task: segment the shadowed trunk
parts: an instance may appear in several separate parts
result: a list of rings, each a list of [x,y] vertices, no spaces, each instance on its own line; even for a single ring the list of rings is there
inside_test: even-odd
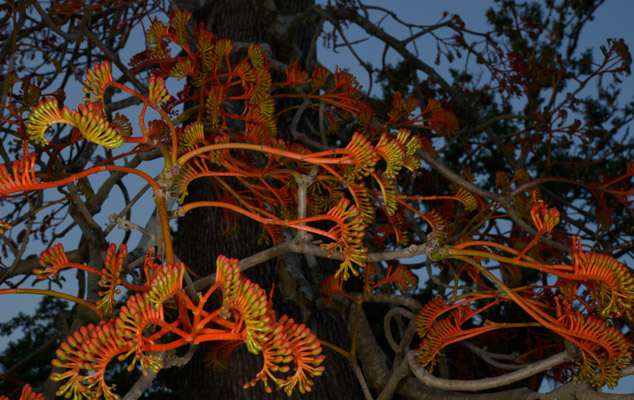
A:
[[[317,309],[310,303],[319,296],[314,277],[335,272],[328,262],[320,262],[320,271],[309,273],[303,256],[292,255],[258,265],[245,274],[268,292],[275,285],[273,300],[278,315],[285,314],[301,323],[305,323],[319,338],[335,344],[345,349],[350,347],[349,333],[343,320],[326,309]],[[195,271],[202,276],[215,272],[215,260],[221,254],[240,260],[268,247],[257,243],[262,231],[262,225],[244,217],[238,217],[237,232],[222,236],[227,227],[223,210],[204,208],[194,210],[179,220],[175,243],[178,257]],[[180,399],[286,399],[284,392],[274,390],[273,394],[266,394],[263,384],[259,383],[253,388],[244,390],[241,386],[255,378],[262,366],[262,358],[249,353],[244,345],[233,351],[228,371],[216,372],[203,364],[200,350],[188,365],[178,370],[165,374]],[[285,63],[292,61],[299,51],[305,55],[316,28],[314,23],[304,23],[292,35],[281,40],[267,31],[266,16],[257,13],[256,1],[228,1],[209,1],[194,13],[195,18],[206,23],[207,28],[219,37],[239,42],[264,42],[270,46],[274,58]],[[324,348],[326,359],[324,376],[316,377],[312,393],[301,395],[302,399],[329,399],[340,398],[344,393],[346,398],[363,398],[358,382],[345,358],[331,350]],[[217,196],[206,180],[202,179],[190,185],[188,201],[212,200]],[[277,0],[276,4],[278,12],[283,15],[294,15],[312,4],[312,0]],[[298,289],[293,280],[299,271],[303,279],[311,286],[309,290]],[[278,120],[278,129],[281,136],[287,138],[288,128],[284,125],[290,121]],[[296,389],[293,398],[301,396]]]

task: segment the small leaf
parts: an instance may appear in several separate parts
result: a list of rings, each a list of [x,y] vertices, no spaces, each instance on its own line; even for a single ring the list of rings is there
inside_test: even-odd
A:
[[[477,207],[477,201],[474,195],[463,187],[461,186],[456,194],[456,199],[462,203],[467,211],[474,211]]]
[[[116,301],[114,296],[118,293],[117,286],[121,284],[120,276],[123,268],[123,263],[124,259],[127,254],[127,247],[124,243],[120,246],[118,256],[116,253],[116,245],[112,242],[106,254],[105,264],[101,272],[101,278],[97,285],[107,290],[98,292],[101,298],[97,303],[97,308],[103,310],[105,316],[108,317],[112,315],[113,311],[113,307]]]
[[[6,231],[12,228],[12,226],[8,223],[1,219],[0,220],[0,234],[2,234]]]
[[[106,90],[113,81],[111,70],[111,65],[109,61],[106,61],[101,64],[95,64],[88,72],[86,76],[84,92],[88,95],[94,95],[91,97],[84,97],[84,102],[99,101],[103,101],[103,97]]]
[[[124,115],[116,113],[113,119],[110,124],[112,128],[114,128],[120,136],[130,137],[132,133],[132,127],[128,118]]]
[[[205,139],[204,125],[201,121],[197,121],[188,125],[184,128],[183,133],[179,137],[179,152],[188,150],[192,148],[196,143]]]
[[[160,306],[169,298],[173,296],[176,291],[182,288],[182,281],[185,270],[185,266],[182,262],[171,265],[164,265],[159,267],[158,271],[154,273],[149,283],[150,289],[145,295],[145,299],[155,306]]]
[[[149,90],[149,99],[152,104],[157,105],[161,103],[165,102],[169,100],[171,96],[167,93],[167,89],[165,87],[165,82],[163,78],[152,75],[149,80],[148,86]]]
[[[223,307],[237,312],[244,322],[246,334],[246,338],[245,342],[249,351],[257,355],[263,348],[263,344],[266,340],[264,335],[272,329],[270,325],[270,318],[268,315],[268,309],[269,301],[264,290],[256,284],[241,276],[240,270],[236,259],[230,259],[222,255],[217,258],[216,282],[220,288],[223,294]]]
[[[348,279],[351,272],[354,276],[358,276],[358,271],[353,267],[352,262],[362,267],[366,258],[367,249],[362,246],[365,227],[363,223],[363,218],[355,206],[350,206],[350,201],[343,197],[336,206],[326,214],[337,224],[327,232],[328,234],[337,238],[336,242],[320,245],[321,250],[329,250],[329,256],[336,250],[341,252],[344,259],[334,278]]]
[[[285,69],[286,73],[286,83],[290,85],[302,85],[306,83],[310,80],[309,74],[298,66],[298,62],[297,60],[293,62]]]
[[[17,81],[18,77],[17,73],[16,73],[12,71],[12,72],[7,73],[4,77],[2,81],[2,94],[5,95],[9,94],[13,89],[13,87]]]
[[[146,32],[146,46],[152,56],[159,60],[169,58],[169,50],[165,40],[169,35],[169,28],[157,19]]]
[[[232,353],[235,348],[243,343],[243,341],[238,341],[226,340],[224,341],[213,341],[204,343],[202,350],[202,361],[207,367],[211,367],[214,372],[222,372],[228,369]]]
[[[62,269],[68,267],[70,263],[67,258],[62,244],[56,244],[41,253],[39,263],[42,269],[34,269],[33,271],[37,276],[38,279],[43,279],[58,272]]]
[[[429,113],[433,114],[430,120],[430,127],[438,133],[451,134],[459,129],[459,123],[456,115],[452,112],[444,109],[439,101],[432,98],[430,98],[423,114]]]
[[[53,124],[60,123],[69,123],[65,116],[69,109],[65,107],[60,111],[57,100],[54,98],[48,98],[39,102],[32,110],[29,120],[26,124],[27,130],[31,140],[36,144],[46,145],[50,142],[44,138],[45,131]]]
[[[85,105],[80,104],[77,111],[69,112],[67,108],[63,110],[65,121],[66,122],[76,127],[84,138],[90,141],[108,148],[112,149],[120,147],[123,143],[122,137],[118,134],[117,129],[108,122],[103,115],[103,110],[98,103],[88,103]]]
[[[417,279],[415,275],[408,269],[400,265],[395,267],[394,266],[390,266],[387,271],[387,275],[384,281],[379,284],[384,284],[390,282],[397,283],[401,285],[402,289],[407,291],[414,290],[417,286]]]
[[[376,150],[367,139],[357,132],[356,131],[350,142],[346,147],[346,150],[354,157],[356,162],[351,166],[343,167],[346,171],[346,178],[351,181],[356,180],[367,175],[374,170],[374,167],[378,159]]]
[[[22,191],[34,190],[41,189],[43,184],[37,181],[34,169],[38,153],[28,153],[28,142],[24,142],[23,149],[23,155],[21,159],[13,161],[11,167],[12,174],[9,174],[9,170],[6,165],[0,163],[0,195],[6,195]]]

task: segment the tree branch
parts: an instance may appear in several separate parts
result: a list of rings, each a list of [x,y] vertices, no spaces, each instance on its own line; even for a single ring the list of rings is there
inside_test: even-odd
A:
[[[190,361],[194,354],[197,347],[191,344],[186,354],[180,357],[176,356],[176,352],[174,350],[160,353],[160,357],[164,357],[163,362],[163,369],[174,367],[181,367],[185,365]],[[150,370],[147,375],[142,376],[134,385],[123,398],[123,400],[135,400],[141,397],[156,378],[158,374]]]
[[[432,387],[445,390],[470,391],[478,391],[501,387],[532,376],[540,372],[548,370],[563,363],[573,361],[573,357],[570,356],[567,351],[559,353],[545,359],[527,365],[522,369],[496,377],[477,380],[466,380],[444,379],[433,376],[424,368],[418,363],[417,351],[411,351],[407,354],[406,359],[412,372],[420,381]]]

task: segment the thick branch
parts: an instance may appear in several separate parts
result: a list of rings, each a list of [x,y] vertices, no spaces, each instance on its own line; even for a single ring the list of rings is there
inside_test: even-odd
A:
[[[418,379],[425,384],[435,388],[447,390],[462,391],[478,391],[501,387],[530,377],[540,372],[548,370],[556,366],[574,360],[567,352],[561,352],[543,360],[528,364],[521,369],[507,374],[491,378],[486,378],[478,380],[466,380],[444,379],[436,377],[431,374],[418,363],[417,351],[410,351],[407,355],[406,359],[411,370]]]

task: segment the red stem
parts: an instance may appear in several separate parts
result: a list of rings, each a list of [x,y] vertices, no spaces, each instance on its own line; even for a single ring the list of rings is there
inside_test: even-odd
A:
[[[229,209],[246,216],[254,220],[264,224],[270,224],[290,227],[327,237],[333,240],[339,239],[334,235],[322,230],[301,224],[309,222],[328,220],[332,220],[329,216],[325,215],[316,216],[297,220],[280,220],[269,218],[264,218],[257,214],[248,211],[238,206],[222,202],[212,201],[200,201],[187,204],[181,207],[183,211],[188,212],[196,208],[207,207],[217,207]]]
[[[65,299],[85,307],[92,311],[100,317],[102,316],[102,311],[97,308],[95,304],[90,303],[83,299],[64,293],[52,291],[44,289],[16,288],[11,289],[0,289],[0,294],[36,294],[43,295]]]

